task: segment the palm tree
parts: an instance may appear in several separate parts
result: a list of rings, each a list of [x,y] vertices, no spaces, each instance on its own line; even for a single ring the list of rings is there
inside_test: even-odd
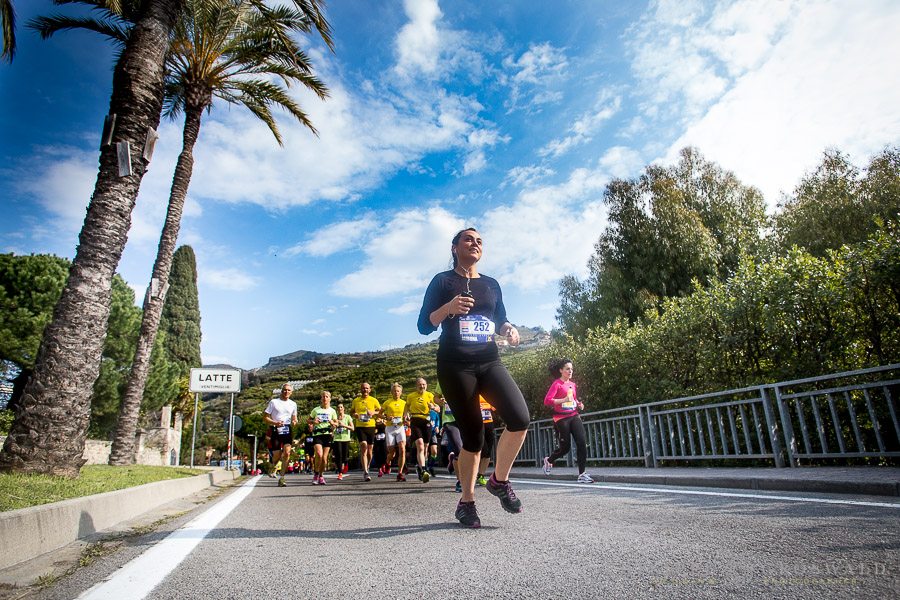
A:
[[[50,322],[45,329],[32,377],[24,390],[20,407],[0,455],[0,470],[43,473],[77,477],[84,461],[82,457],[89,418],[92,387],[97,378],[109,314],[112,278],[123,251],[138,190],[148,164],[141,154],[149,132],[158,126],[161,115],[164,91],[164,65],[171,32],[185,0],[134,0],[141,8],[115,66],[109,112],[117,116],[110,143],[101,149],[98,175],[67,282]],[[131,169],[119,172],[119,153],[131,158]],[[112,3],[95,0],[87,3],[108,8]],[[60,5],[69,0],[55,0]]]
[[[0,53],[0,60],[4,60],[11,63],[14,57],[16,47],[15,30],[15,12],[12,0],[0,0],[0,22],[2,22],[3,46],[2,53]]]
[[[321,11],[321,0],[299,2],[296,8],[284,6],[269,8],[253,0],[188,0],[186,9],[176,27],[167,63],[165,108],[167,117],[175,118],[184,112],[183,149],[176,164],[166,217],[152,274],[159,293],[145,296],[140,334],[131,373],[124,394],[109,461],[111,465],[132,464],[134,457],[134,437],[153,346],[159,324],[184,205],[193,169],[193,148],[198,138],[203,112],[211,110],[214,97],[229,103],[244,106],[267,125],[280,145],[283,141],[271,110],[272,106],[281,107],[314,133],[315,129],[305,112],[289,95],[279,80],[286,85],[300,83],[324,100],[328,95],[327,88],[313,73],[310,60],[291,38],[291,33],[310,33],[314,26],[331,49],[330,28]]]

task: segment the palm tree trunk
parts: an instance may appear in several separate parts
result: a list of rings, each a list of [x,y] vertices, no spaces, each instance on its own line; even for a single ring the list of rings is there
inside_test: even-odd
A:
[[[109,112],[118,115],[112,144],[101,151],[98,177],[66,285],[43,336],[32,377],[23,394],[22,403],[0,455],[0,470],[77,477],[84,461],[82,457],[90,414],[90,401],[93,385],[97,377],[109,316],[112,278],[123,251],[139,186],[148,165],[141,156],[148,129],[158,127],[162,107],[164,60],[171,32],[185,0],[152,0],[135,26],[124,51],[115,68]],[[115,141],[130,143],[133,173],[119,178]]]
[[[131,372],[125,389],[109,460],[109,465],[125,465],[134,463],[134,438],[142,400],[149,370],[152,351],[158,330],[165,299],[165,295],[180,226],[184,204],[192,175],[193,163],[192,150],[198,138],[202,113],[202,109],[186,110],[183,137],[183,149],[176,164],[165,223],[162,231],[152,275],[158,282],[160,294],[153,297],[149,290],[144,299],[141,328]]]

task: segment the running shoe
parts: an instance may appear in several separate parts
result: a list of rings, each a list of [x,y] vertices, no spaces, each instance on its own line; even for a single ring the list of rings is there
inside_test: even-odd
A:
[[[549,457],[544,457],[543,460],[543,471],[545,475],[549,476],[553,467],[551,463],[549,461]]]
[[[317,476],[315,476],[312,478],[311,485],[315,485],[314,486],[319,484],[319,480]]]
[[[342,472],[343,474],[347,474],[349,469],[349,464],[344,464],[343,467]]]
[[[479,486],[486,486],[486,479],[484,475],[479,474],[476,480],[476,484]]]
[[[383,467],[379,467],[378,474],[378,476],[379,478],[383,476],[384,474],[384,467],[382,466]]]
[[[286,487],[286,483],[283,476],[281,476],[278,480],[278,487]]]
[[[397,476],[397,481],[404,482],[406,481],[406,477],[401,471]]]
[[[578,484],[579,483],[594,483],[593,479],[588,473],[584,472],[579,475],[577,479]]]
[[[455,457],[455,453],[451,452],[449,455],[448,466],[448,471],[450,474],[454,473],[454,467],[453,462]]]
[[[343,472],[340,472],[337,476],[337,480],[343,480],[344,474],[343,476]]]
[[[426,469],[422,473],[421,480],[423,483],[427,483],[430,479],[431,475],[430,474]]]
[[[423,471],[422,467],[418,466],[416,468],[418,480],[422,481],[423,475]]]
[[[320,475],[319,478],[319,485],[326,485],[326,481],[324,475]]]
[[[371,478],[368,472],[365,472],[364,475],[364,481],[368,482],[371,481]]]
[[[500,482],[496,479],[495,474],[492,474],[487,483],[486,488],[491,494],[498,497],[504,510],[510,513],[516,514],[522,512],[522,503],[517,497],[510,484],[509,481],[504,482]]]
[[[464,502],[460,501],[456,509],[455,516],[463,527],[470,528],[481,528],[481,523],[478,516],[474,501],[470,502]]]
[[[461,483],[458,479],[455,486],[455,490],[457,493],[461,493],[462,492],[462,488]]]

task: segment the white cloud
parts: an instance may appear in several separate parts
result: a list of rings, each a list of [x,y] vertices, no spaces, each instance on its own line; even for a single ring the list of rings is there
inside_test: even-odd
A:
[[[481,170],[487,165],[487,161],[484,149],[495,145],[499,143],[509,143],[510,136],[501,136],[496,130],[490,129],[479,129],[471,132],[467,137],[467,143],[469,148],[469,152],[465,160],[463,170],[463,175],[469,175],[477,172]]]
[[[313,233],[308,240],[295,245],[283,253],[287,256],[295,256],[299,254],[305,254],[316,257],[326,257],[342,251],[357,247],[361,244],[361,240],[376,224],[376,220],[370,214],[361,218],[350,221],[344,221],[331,224]]]
[[[449,266],[449,245],[453,235],[465,225],[475,224],[485,239],[485,257],[478,268],[486,274],[500,278],[504,286],[528,290],[554,289],[559,279],[566,274],[586,275],[586,263],[593,250],[593,245],[606,224],[606,209],[603,203],[603,192],[610,179],[609,169],[635,157],[625,149],[619,148],[599,162],[607,166],[575,170],[560,184],[531,187],[521,192],[511,204],[490,209],[481,215],[457,216],[442,207],[433,207],[425,211],[402,211],[390,216],[387,223],[376,229],[386,233],[370,240],[364,245],[365,258],[360,268],[339,279],[331,288],[334,294],[356,297],[386,296],[407,293],[411,290],[423,291],[431,277]],[[403,304],[387,309],[391,314],[409,314],[419,309],[421,296],[404,296]]]
[[[597,131],[610,119],[619,112],[621,105],[621,97],[605,90],[600,93],[594,108],[579,117],[568,130],[565,137],[553,140],[537,152],[542,156],[557,157],[580,145],[590,142]]]
[[[416,314],[420,309],[422,301],[421,296],[409,296],[411,297],[406,297],[401,305],[387,309],[387,313],[398,315]]]
[[[512,76],[513,81],[518,84],[528,83],[533,84],[538,84],[549,75],[558,75],[567,67],[568,62],[562,50],[553,46],[549,43],[533,44],[517,59],[507,58],[504,65],[516,71]]]
[[[321,337],[328,337],[334,335],[329,331],[324,331],[316,329],[302,329],[301,333],[312,336]]]
[[[900,7],[896,1],[859,3],[801,3],[796,6],[788,23],[780,23],[787,11],[779,2],[769,6],[774,12],[770,21],[780,26],[778,38],[774,40],[775,25],[757,25],[760,39],[774,39],[768,51],[755,50],[752,57],[731,58],[729,63],[747,67],[726,94],[687,127],[682,135],[671,145],[666,160],[674,161],[679,149],[692,144],[721,165],[735,172],[743,182],[762,189],[772,209],[782,191],[790,192],[805,172],[815,167],[827,147],[837,147],[862,164],[885,145],[895,144],[900,137],[900,88],[897,84],[896,56],[900,56]],[[767,13],[750,2],[731,11]]]
[[[88,152],[70,147],[42,147],[37,150],[36,154],[29,158],[28,163],[17,169],[18,188],[31,196],[52,216],[50,225],[43,223],[39,230],[39,235],[75,237],[83,225],[89,200],[93,191],[98,172],[96,152]]]
[[[317,138],[297,123],[281,117],[277,120],[286,145],[279,147],[264,124],[246,111],[215,109],[205,120],[195,153],[196,163],[191,189],[193,197],[231,203],[251,202],[272,210],[280,210],[322,201],[355,200],[383,183],[385,179],[432,153],[458,151],[467,155],[489,146],[472,146],[471,140],[483,135],[502,141],[498,133],[480,124],[479,112],[484,108],[473,98],[448,93],[434,86],[406,87],[399,93],[389,85],[365,86],[353,91],[344,86],[338,73],[330,71],[329,59],[321,58],[320,76],[328,82],[332,96],[325,102],[302,90],[296,96],[320,132]]]
[[[402,75],[407,75],[419,73],[430,74],[437,71],[441,48],[440,33],[437,26],[437,21],[441,18],[442,14],[436,0],[404,0],[404,9],[410,21],[402,27],[395,40],[398,58],[395,70]]]
[[[758,64],[766,55],[781,35],[782,27],[793,9],[794,3],[781,0],[748,0],[712,5],[694,0],[665,0],[656,3],[641,20],[627,31],[628,47],[632,55],[632,68],[647,102],[643,107],[649,117],[657,114],[666,118],[683,119],[696,117],[728,90],[735,77]]]
[[[509,77],[511,89],[510,97],[507,104],[510,110],[516,109],[523,98],[528,92],[532,92],[529,104],[534,105],[559,101],[562,97],[561,92],[545,89],[561,79],[569,63],[562,49],[555,47],[548,42],[538,44],[532,44],[527,51],[517,58],[507,57],[503,62],[503,67],[512,73]]]
[[[645,162],[640,153],[628,147],[620,146],[613,146],[606,151],[603,156],[599,159],[598,163],[602,169],[614,177],[623,179],[635,177],[645,166]]]
[[[510,184],[516,186],[525,187],[533,185],[539,180],[553,175],[556,172],[545,166],[532,165],[521,167],[515,167],[510,169],[500,187],[505,187]]]
[[[368,240],[364,248],[365,257],[360,268],[339,279],[332,287],[332,292],[341,296],[362,298],[387,295],[424,289],[433,274],[449,263],[449,242],[454,234],[465,225],[463,221],[442,208],[433,207],[428,209],[403,211],[393,214],[387,223],[376,228],[379,233]]]
[[[244,291],[252,289],[259,286],[260,282],[259,278],[234,268],[222,269],[213,269],[206,267],[202,269],[198,269],[199,278],[202,283],[216,289],[230,291]]]
[[[521,193],[513,205],[497,207],[486,212],[478,222],[485,241],[484,258],[480,267],[481,272],[499,278],[505,287],[515,286],[523,290],[555,289],[559,279],[566,274],[586,275],[586,263],[592,252],[594,243],[606,225],[606,209],[602,201],[604,189],[611,177],[600,169],[575,169],[568,178],[559,184],[530,188]]]

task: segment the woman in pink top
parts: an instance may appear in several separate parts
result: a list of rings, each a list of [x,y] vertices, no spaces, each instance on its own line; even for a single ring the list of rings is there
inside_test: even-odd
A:
[[[593,483],[591,476],[585,472],[587,455],[586,440],[584,426],[578,412],[584,409],[584,405],[577,398],[576,384],[571,381],[573,370],[572,361],[566,358],[551,361],[549,368],[551,376],[558,377],[551,385],[544,399],[544,404],[551,408],[559,446],[547,457],[543,458],[543,470],[546,475],[550,475],[554,461],[570,452],[570,435],[575,441],[579,474],[577,479],[578,483]]]

